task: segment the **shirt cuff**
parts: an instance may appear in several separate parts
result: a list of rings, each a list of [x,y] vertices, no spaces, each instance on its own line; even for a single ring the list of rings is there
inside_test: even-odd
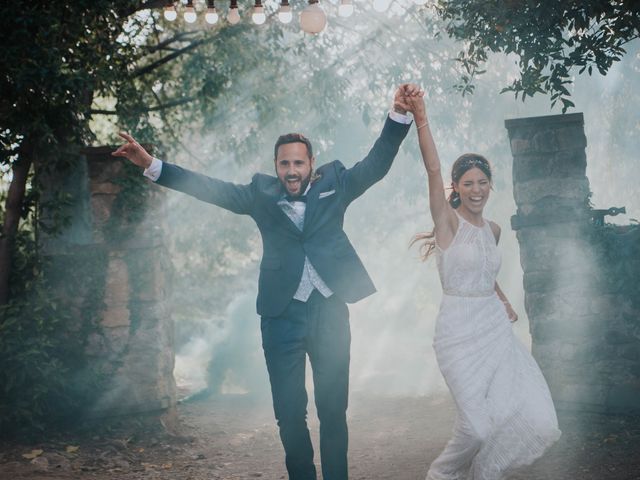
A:
[[[144,170],[143,175],[153,181],[157,181],[161,174],[162,168],[162,161],[154,157],[149,167]]]
[[[412,120],[410,116],[403,114],[397,112],[393,110],[389,110],[389,118],[394,121],[398,123],[405,124],[411,124]]]

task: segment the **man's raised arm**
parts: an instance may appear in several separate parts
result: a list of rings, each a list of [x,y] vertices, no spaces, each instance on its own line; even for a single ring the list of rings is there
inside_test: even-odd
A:
[[[406,111],[402,106],[402,100],[406,94],[421,90],[414,84],[401,84],[395,92],[392,109],[386,121],[381,134],[365,158],[343,173],[342,178],[350,201],[361,195],[370,187],[386,175],[398,151],[400,145],[408,131],[408,126],[411,122],[411,118],[406,115]]]
[[[136,165],[145,169],[144,175],[161,185],[188,194],[206,202],[214,204],[238,214],[250,214],[253,203],[253,191],[251,185],[239,185],[206,176],[159,160],[153,157],[131,136],[126,133],[122,132],[118,134],[127,142],[111,153],[114,156],[126,158]]]

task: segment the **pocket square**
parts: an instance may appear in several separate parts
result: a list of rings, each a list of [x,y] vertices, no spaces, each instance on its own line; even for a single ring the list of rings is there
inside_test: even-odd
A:
[[[335,190],[329,190],[331,191],[322,192],[320,193],[318,198],[321,199],[329,196],[334,194],[335,192]]]

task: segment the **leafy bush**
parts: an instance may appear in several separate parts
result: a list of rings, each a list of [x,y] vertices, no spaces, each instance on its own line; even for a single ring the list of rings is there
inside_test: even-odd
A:
[[[0,377],[0,434],[6,436],[43,431],[48,425],[61,422],[86,399],[89,385],[76,376],[70,376],[70,366],[77,370],[83,348],[81,336],[69,328],[75,321],[67,308],[61,306],[59,297],[45,281],[41,265],[35,260],[34,232],[20,232],[17,238],[12,273],[12,299],[7,305],[0,307]]]

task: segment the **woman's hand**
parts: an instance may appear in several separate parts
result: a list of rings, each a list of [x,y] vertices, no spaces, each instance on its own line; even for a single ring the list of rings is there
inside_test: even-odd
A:
[[[517,314],[509,302],[503,302],[505,306],[509,320],[512,322],[510,323],[514,323],[518,320],[518,316]]]

